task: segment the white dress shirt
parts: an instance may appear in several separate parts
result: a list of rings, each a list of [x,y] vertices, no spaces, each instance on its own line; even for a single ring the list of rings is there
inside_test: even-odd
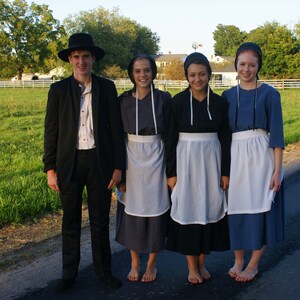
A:
[[[85,90],[81,85],[82,90],[83,90],[80,101],[80,114],[79,121],[78,136],[77,149],[82,150],[86,150],[90,149],[95,148],[95,142],[93,132],[93,126],[92,107],[92,103],[91,82],[86,86]]]

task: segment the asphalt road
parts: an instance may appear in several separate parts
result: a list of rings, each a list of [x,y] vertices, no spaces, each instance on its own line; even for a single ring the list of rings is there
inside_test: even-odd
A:
[[[300,299],[300,286],[299,282],[300,274],[300,177],[300,164],[286,171],[285,181],[286,213],[286,241],[266,251],[261,261],[260,272],[253,282],[247,283],[237,283],[226,274],[233,262],[233,253],[229,251],[219,253],[215,252],[207,256],[207,267],[213,278],[200,285],[194,286],[187,283],[187,269],[185,256],[164,250],[159,254],[157,265],[158,272],[157,281],[150,283],[144,283],[140,282],[134,283],[127,281],[126,276],[130,267],[130,258],[128,250],[118,247],[114,250],[113,259],[113,274],[123,280],[123,285],[120,289],[114,290],[102,287],[97,284],[93,266],[89,263],[81,269],[75,287],[62,294],[55,293],[55,287],[59,279],[59,275],[50,280],[51,269],[53,262],[49,262],[49,281],[41,288],[29,288],[20,295],[12,294],[6,296],[0,293],[0,299],[73,299],[171,299],[201,299],[210,300],[227,299],[252,300],[256,299],[265,300]],[[145,268],[147,256],[141,255],[141,269]],[[44,266],[44,269],[39,271],[43,276],[47,276],[48,268]],[[22,280],[14,284],[22,284]],[[10,278],[13,283],[13,274]]]

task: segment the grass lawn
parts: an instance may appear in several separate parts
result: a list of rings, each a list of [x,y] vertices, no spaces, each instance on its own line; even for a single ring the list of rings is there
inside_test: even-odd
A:
[[[20,223],[26,219],[34,219],[46,213],[55,212],[61,208],[60,200],[57,194],[53,192],[48,188],[45,175],[43,171],[42,157],[43,153],[43,130],[48,88],[24,89],[12,88],[10,89],[0,89],[0,172],[1,176],[0,187],[0,229],[4,224],[16,223]],[[284,121],[285,141],[286,145],[296,142],[300,140],[300,89],[280,91],[282,102]],[[173,95],[179,90],[174,90],[169,92]],[[222,94],[222,90],[215,90],[218,94]]]

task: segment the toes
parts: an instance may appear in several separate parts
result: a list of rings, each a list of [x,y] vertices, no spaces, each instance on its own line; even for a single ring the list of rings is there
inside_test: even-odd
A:
[[[231,268],[228,272],[228,275],[232,278],[236,278],[237,277],[237,273],[233,270]]]
[[[139,280],[139,272],[134,270],[131,270],[127,276],[127,279],[133,282],[135,282]]]
[[[156,280],[157,270],[155,269],[152,271],[146,270],[145,274],[143,276],[141,281],[144,282],[151,282]]]
[[[228,275],[232,278],[236,278],[242,271],[243,266],[239,266],[235,265],[228,271]]]
[[[200,271],[200,276],[205,280],[207,280],[211,278],[211,274],[205,269],[204,269]]]
[[[257,270],[244,270],[244,271],[237,275],[235,279],[236,281],[241,282],[249,282],[251,281],[257,276],[258,272]]]
[[[188,282],[193,285],[202,283],[203,281],[203,279],[202,278],[197,276],[198,277],[189,276],[188,278]]]

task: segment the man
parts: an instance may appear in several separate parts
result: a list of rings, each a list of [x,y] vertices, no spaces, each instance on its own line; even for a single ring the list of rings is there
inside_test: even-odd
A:
[[[111,270],[111,251],[109,237],[109,218],[111,199],[111,189],[121,181],[121,171],[124,167],[125,152],[122,126],[115,85],[112,81],[97,76],[92,73],[93,63],[105,55],[103,49],[94,45],[92,36],[85,33],[76,33],[70,36],[68,47],[58,53],[59,58],[73,66],[73,75],[51,85],[48,95],[48,100],[45,121],[44,152],[44,170],[47,174],[48,184],[51,189],[60,193],[63,211],[62,237],[63,243],[63,262],[62,279],[59,287],[60,291],[68,289],[75,283],[80,259],[80,244],[82,201],[82,194],[85,186],[87,191],[92,246],[93,262],[99,281],[105,286],[117,288],[122,285],[121,281],[113,276]]]

